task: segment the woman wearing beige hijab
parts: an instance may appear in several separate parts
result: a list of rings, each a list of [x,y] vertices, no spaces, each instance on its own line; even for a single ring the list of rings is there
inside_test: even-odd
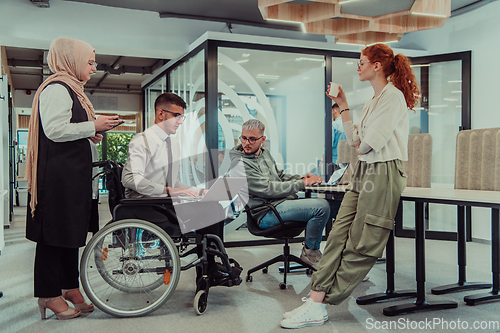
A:
[[[27,216],[26,237],[37,243],[34,268],[34,294],[37,298],[42,319],[46,319],[46,308],[54,312],[58,319],[68,319],[77,317],[82,312],[93,312],[94,306],[86,303],[79,289],[78,248],[84,246],[89,228],[92,197],[92,159],[91,146],[102,140],[102,135],[96,132],[110,129],[119,122],[117,116],[101,116],[96,119],[92,104],[84,92],[84,86],[96,69],[95,51],[89,44],[78,40],[63,37],[56,39],[51,43],[47,59],[51,71],[55,73],[45,80],[38,89],[34,97],[29,127],[27,167],[26,173],[28,182],[29,202]],[[69,307],[66,301],[71,302],[75,307]]]

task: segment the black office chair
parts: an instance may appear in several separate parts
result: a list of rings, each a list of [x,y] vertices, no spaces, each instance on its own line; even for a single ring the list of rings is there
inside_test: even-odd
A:
[[[264,274],[268,272],[268,266],[278,262],[284,262],[283,274],[284,272],[283,282],[279,283],[280,289],[286,289],[286,283],[287,273],[290,272],[290,262],[294,262],[299,264],[306,268],[308,276],[316,269],[310,265],[301,260],[300,258],[290,253],[289,240],[292,239],[302,233],[306,227],[306,223],[295,221],[288,221],[284,222],[274,206],[270,204],[263,204],[252,208],[248,208],[243,211],[247,213],[247,227],[250,233],[254,235],[269,238],[284,240],[283,253],[263,263],[248,270],[246,280],[247,282],[251,282],[252,278],[251,274],[256,271],[262,269]],[[261,229],[258,225],[257,221],[253,218],[251,212],[262,208],[268,206],[278,218],[280,224],[268,229]]]

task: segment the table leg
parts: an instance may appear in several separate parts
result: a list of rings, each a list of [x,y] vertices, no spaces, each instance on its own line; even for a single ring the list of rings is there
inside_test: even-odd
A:
[[[411,290],[395,291],[395,258],[394,235],[393,231],[391,231],[386,247],[386,262],[387,284],[387,288],[385,292],[372,294],[359,297],[356,299],[356,303],[360,305],[372,304],[381,301],[385,301],[391,299],[410,297],[416,297],[417,294],[415,290]],[[396,221],[403,223],[402,222],[402,202],[400,202],[396,216]]]
[[[410,313],[420,311],[425,311],[443,309],[454,308],[458,307],[458,303],[450,301],[428,302],[425,299],[425,238],[424,215],[423,216],[424,208],[424,203],[416,201],[415,204],[415,237],[416,259],[417,300],[413,303],[397,305],[389,307],[383,309],[383,314],[387,316],[393,316],[406,313]]]
[[[437,295],[462,291],[467,290],[490,288],[492,287],[492,284],[484,282],[466,282],[466,238],[465,215],[465,206],[457,206],[457,215],[458,219],[457,223],[458,245],[458,260],[459,272],[458,282],[454,284],[450,284],[437,287],[431,289],[432,293]]]
[[[487,301],[496,300],[500,299],[499,291],[500,277],[500,232],[499,209],[497,208],[492,208],[492,215],[491,219],[492,227],[492,273],[493,287],[491,292],[467,296],[464,297],[464,300],[467,305],[475,305],[480,302]]]

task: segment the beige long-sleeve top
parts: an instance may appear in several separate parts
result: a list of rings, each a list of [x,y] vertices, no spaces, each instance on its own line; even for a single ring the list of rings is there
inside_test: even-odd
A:
[[[369,163],[388,161],[398,159],[404,161],[408,161],[408,148],[409,121],[408,110],[403,93],[390,82],[389,82],[378,96],[375,96],[364,105],[359,125],[354,125],[352,121],[344,122],[343,125],[348,142],[351,146],[356,147],[362,142],[370,146],[372,150],[366,154],[360,156],[359,160]]]

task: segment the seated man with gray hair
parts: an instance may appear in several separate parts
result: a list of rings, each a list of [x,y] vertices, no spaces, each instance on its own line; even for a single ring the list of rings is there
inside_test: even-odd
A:
[[[285,174],[283,170],[279,170],[275,161],[268,150],[262,146],[267,137],[264,135],[265,125],[257,119],[252,119],[245,122],[242,127],[241,144],[235,147],[230,151],[231,163],[230,172],[231,176],[247,177],[248,193],[241,193],[242,199],[249,208],[265,203],[270,203],[275,206],[283,221],[302,221],[307,225],[305,231],[305,240],[300,259],[317,269],[322,255],[319,249],[324,228],[330,216],[330,205],[325,199],[317,198],[297,199],[296,193],[304,190],[306,186],[323,182],[320,177],[308,174],[305,176]],[[258,221],[260,229],[268,229],[280,223],[274,213],[268,208],[252,215]]]

